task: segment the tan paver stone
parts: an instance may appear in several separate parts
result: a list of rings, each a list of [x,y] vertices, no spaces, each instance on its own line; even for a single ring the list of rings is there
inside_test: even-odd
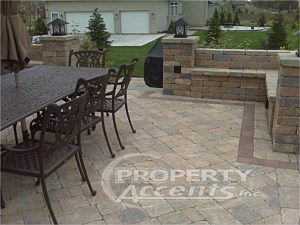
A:
[[[140,222],[145,220],[149,218],[148,214],[141,208],[135,207],[131,208],[129,208],[123,211],[117,213],[123,223],[128,224],[132,224]]]
[[[299,209],[292,209],[286,208],[282,208],[281,210],[282,220],[282,224],[284,225],[299,224],[299,218],[300,216]]]
[[[187,159],[188,163],[190,163],[196,168],[200,168],[208,166],[209,164],[208,162],[200,158],[192,158],[188,160]]]
[[[241,206],[237,206],[230,209],[227,211],[229,212],[235,217],[243,224],[247,224],[258,220],[262,219],[262,215],[258,211],[254,211],[253,209],[248,206],[244,205],[239,205]]]
[[[21,196],[23,197],[20,196],[11,200],[6,200],[5,202],[6,206],[5,208],[1,210],[1,215],[7,215],[11,214],[15,212],[21,212],[27,210],[34,209],[38,209],[44,206],[44,202],[43,198],[41,194],[30,194],[32,195]]]
[[[239,221],[223,208],[218,204],[216,202],[212,201],[213,202],[210,202],[200,206],[197,206],[196,209],[210,224],[241,224]]]
[[[89,203],[85,197],[81,195],[82,196],[71,197],[73,198],[67,198],[60,200],[59,200],[61,207],[64,212],[80,208],[84,206],[88,206],[89,204]]]
[[[106,224],[122,224],[122,222],[117,214],[118,213],[110,213],[112,214],[105,215],[103,216],[103,220],[104,220]]]
[[[280,214],[277,214],[273,215],[267,218],[253,222],[253,223],[250,224],[253,225],[281,225],[281,216]]]
[[[195,223],[200,224],[197,222],[202,221],[204,220],[204,217],[198,213],[196,209],[194,208],[185,208],[187,209],[183,209],[182,211],[189,219],[192,223]]]
[[[186,208],[194,207],[195,205],[191,200],[187,199],[168,199],[167,201],[176,211],[185,209]]]
[[[108,202],[103,202],[97,205],[98,210],[100,211],[101,215],[105,215],[121,211],[126,209],[126,207],[122,202],[120,203],[113,202],[111,201],[106,201]]]
[[[51,201],[56,201],[64,199],[67,199],[71,197],[70,193],[68,189],[69,188],[62,188],[60,189],[54,189],[50,191],[48,191],[48,194]]]
[[[50,222],[50,218],[48,214],[47,208],[43,207],[39,209],[37,209],[25,211],[23,213],[24,220],[25,224],[51,224]]]
[[[161,224],[185,224],[190,223],[190,221],[186,215],[185,215],[181,212],[176,212],[162,216],[158,218]]]
[[[277,174],[278,183],[283,186],[295,187],[299,188],[300,178],[299,171],[294,170],[282,169],[279,168],[276,170]]]
[[[81,208],[64,213],[60,214],[57,214],[56,216],[59,224],[82,224],[89,223],[94,221],[101,220],[102,218],[96,206],[87,206]]]
[[[98,221],[93,221],[86,224],[84,225],[106,225],[106,223],[102,220],[96,220]]]
[[[280,206],[284,208],[291,208],[298,209],[299,211],[300,193],[300,189],[291,187],[281,186],[279,189],[279,196]]]
[[[238,181],[241,185],[250,190],[257,189],[265,186],[268,185],[277,184],[267,176],[265,175],[259,175],[261,176],[251,177],[247,178],[246,181]]]
[[[1,215],[1,224],[25,224],[23,217],[22,212],[13,212],[12,214],[2,215],[2,212]]]
[[[156,224],[160,225],[160,222],[157,220],[159,219],[153,218],[151,219],[150,219],[143,221],[139,223],[137,223],[135,224],[141,225]]]
[[[164,200],[160,200],[146,199],[144,200],[140,200],[140,203],[141,205],[149,215],[151,217],[158,217],[174,211],[174,209],[170,206],[168,202]]]

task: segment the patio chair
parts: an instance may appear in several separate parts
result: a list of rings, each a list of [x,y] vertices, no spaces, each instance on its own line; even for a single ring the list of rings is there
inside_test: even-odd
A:
[[[74,93],[66,100],[67,102],[81,95],[85,92],[86,85],[93,85],[95,88],[89,92],[89,96],[85,106],[83,115],[81,123],[81,128],[80,132],[87,131],[90,136],[90,130],[92,129],[94,130],[97,124],[101,122],[103,131],[108,148],[113,159],[115,155],[112,151],[106,131],[103,114],[104,116],[103,109],[103,103],[108,80],[111,74],[115,73],[115,69],[109,69],[108,74],[104,76],[100,76],[89,80],[79,79],[76,86]],[[31,136],[34,137],[37,132],[41,130],[41,123],[43,116],[44,112],[42,111],[38,113],[36,118],[31,121],[30,126]],[[96,110],[102,114],[100,116],[95,114]],[[49,133],[54,131],[48,130]]]
[[[100,51],[84,50],[80,51],[76,51],[70,50],[69,53],[69,66],[84,67],[94,67],[98,68],[105,67],[106,59],[106,49],[104,49]],[[74,62],[74,64],[72,64],[72,60],[75,59]]]
[[[124,106],[125,106],[125,108],[128,120],[133,133],[137,132],[136,131],[133,127],[130,117],[128,109],[127,98],[127,91],[135,66],[138,61],[136,58],[132,60],[130,64],[122,64],[120,67],[116,76],[111,76],[110,80],[108,84],[113,85],[112,90],[108,92],[105,94],[105,98],[103,106],[103,111],[107,113],[107,114],[111,113],[112,115],[114,127],[117,138],[121,148],[122,149],[126,148],[122,145],[120,138],[117,127],[115,114],[118,110]]]
[[[46,108],[43,119],[42,124],[41,134],[39,139],[34,139],[32,138],[14,147],[2,146],[0,147],[5,151],[1,156],[1,171],[4,172],[28,176],[35,177],[41,181],[43,194],[49,211],[54,224],[58,224],[48,196],[45,179],[59,168],[74,156],[79,158],[80,162],[76,160],[79,168],[83,172],[82,179],[86,180],[92,195],[96,195],[96,191],[92,187],[87,174],[85,167],[81,150],[80,127],[84,109],[91,86],[89,87],[87,92],[66,103],[59,106],[55,104],[51,104]],[[48,129],[55,132],[49,134],[47,131]],[[0,202],[3,207],[5,202]],[[52,135],[50,140],[48,135]]]

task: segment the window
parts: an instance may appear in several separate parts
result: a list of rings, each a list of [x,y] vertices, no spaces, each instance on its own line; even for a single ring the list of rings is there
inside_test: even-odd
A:
[[[51,21],[55,20],[55,19],[59,18],[59,13],[57,12],[51,12]]]
[[[177,16],[178,14],[178,10],[179,6],[177,2],[171,2],[170,5],[170,15],[173,16]]]

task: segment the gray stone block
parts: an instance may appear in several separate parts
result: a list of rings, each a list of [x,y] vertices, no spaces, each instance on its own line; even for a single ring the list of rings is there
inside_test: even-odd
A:
[[[163,92],[164,95],[174,95],[174,90],[170,89],[164,89]]]
[[[281,82],[281,86],[290,87],[299,87],[299,77],[282,77],[279,82]]]
[[[145,220],[149,218],[148,214],[144,211],[138,208],[129,208],[129,209],[119,212],[118,215],[123,223],[127,224],[131,224],[140,222]]]
[[[232,60],[232,56],[230,55],[216,54],[213,55],[213,60],[220,61],[231,61]]]
[[[190,81],[191,77],[191,74],[186,74],[182,73],[181,75],[180,73],[180,79],[189,79]]]
[[[279,134],[277,132],[274,138],[276,143],[289,144],[295,144],[295,145],[299,144],[299,136],[297,135],[283,134]]]
[[[246,93],[246,89],[244,88],[228,88],[227,93],[230,94],[235,94],[244,95]]]
[[[279,100],[279,106],[284,107],[295,107],[299,108],[299,98],[297,97],[280,97]]]

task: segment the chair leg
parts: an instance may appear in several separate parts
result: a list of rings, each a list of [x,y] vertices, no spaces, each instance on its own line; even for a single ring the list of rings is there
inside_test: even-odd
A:
[[[1,191],[1,209],[4,209],[5,208],[5,204],[2,193],[2,188]]]
[[[97,192],[94,190],[93,189],[90,182],[85,166],[83,159],[81,149],[78,154],[79,154],[79,158],[81,163],[83,174],[84,172],[85,177],[91,193],[94,197],[95,196]]]
[[[136,131],[133,127],[130,117],[128,108],[127,101],[125,103],[125,107],[128,120],[133,133],[136,133]]]
[[[18,145],[18,140],[17,131],[16,127],[17,129],[17,123],[16,123],[12,125],[14,126],[13,127],[15,139],[16,145]]]
[[[82,181],[84,181],[85,183],[86,179],[86,178],[82,170],[82,165],[81,167],[80,161],[77,154],[75,156],[77,164],[81,177],[82,177]]]
[[[115,158],[115,155],[112,151],[109,141],[106,131],[104,117],[103,117],[104,115],[103,114],[105,113],[101,112],[102,122],[102,127],[103,131],[106,141],[108,148],[110,152],[112,158]]]
[[[52,207],[50,201],[47,190],[45,181],[45,177],[41,177],[40,180],[41,178],[41,183],[44,197],[49,211],[54,224],[58,224],[57,220],[56,218]]]
[[[119,143],[122,150],[126,148],[122,145],[120,138],[117,127],[115,114],[116,113],[112,112],[113,122],[116,135]]]

